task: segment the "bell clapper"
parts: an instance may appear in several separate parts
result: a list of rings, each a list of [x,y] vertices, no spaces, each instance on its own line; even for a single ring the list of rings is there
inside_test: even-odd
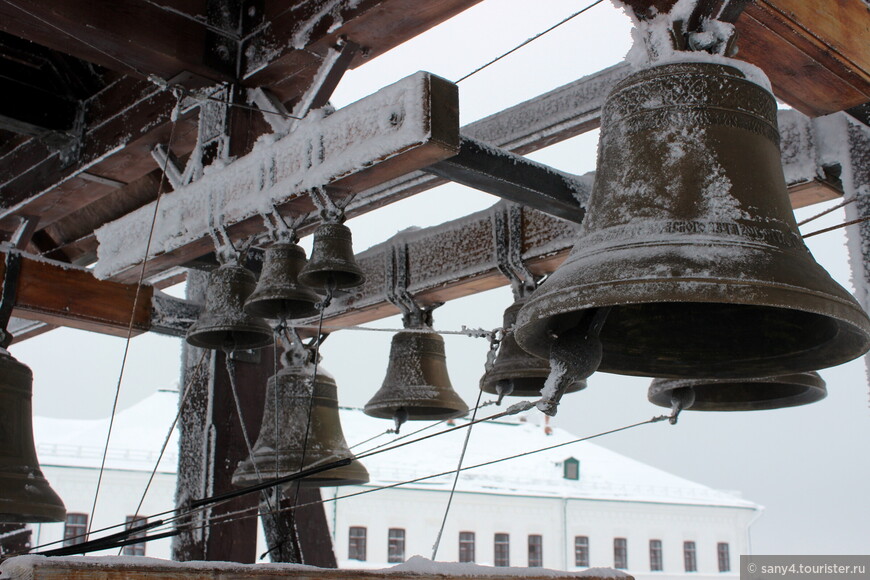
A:
[[[671,394],[671,414],[668,418],[670,424],[673,425],[677,423],[678,417],[681,411],[685,409],[689,409],[693,404],[695,400],[695,393],[692,387],[683,387],[674,390]]]
[[[602,307],[593,310],[585,316],[579,325],[556,336],[550,350],[550,361],[551,371],[542,390],[542,397],[535,406],[548,416],[554,416],[561,399],[569,387],[577,381],[588,378],[597,370],[601,362],[603,349],[599,336],[611,307]]]
[[[496,404],[500,406],[504,397],[511,394],[514,390],[513,383],[510,379],[502,379],[497,382],[496,388],[498,399]]]
[[[394,433],[399,435],[401,425],[407,421],[409,414],[407,410],[403,407],[399,407],[395,412],[393,418],[395,424],[395,428]]]

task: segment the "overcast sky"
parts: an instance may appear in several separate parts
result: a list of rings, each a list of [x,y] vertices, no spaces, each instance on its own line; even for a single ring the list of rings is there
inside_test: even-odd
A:
[[[736,491],[767,509],[751,530],[754,553],[865,554],[870,546],[870,506],[865,485],[870,479],[870,457],[864,448],[870,437],[870,414],[863,360],[820,372],[829,385],[828,399],[806,407],[750,413],[684,413],[676,427],[662,422],[597,440],[598,444],[711,487]],[[586,5],[575,0],[549,0],[531,5],[520,0],[490,0],[346,75],[333,98],[337,107],[348,104],[418,70],[427,70],[452,81]],[[630,46],[630,21],[607,1],[460,84],[460,106],[463,125],[621,61]],[[36,414],[85,418],[103,417],[110,411],[124,348],[124,340],[64,328],[11,347],[11,353],[35,371],[34,405]],[[565,398],[554,423],[580,436],[644,420],[663,411],[645,401],[649,380],[596,373],[586,391]],[[493,197],[456,185],[446,185],[350,221],[357,253],[409,226],[430,226],[485,208],[497,201]],[[340,404],[361,407],[381,384],[389,351],[390,333],[345,331],[333,334],[323,347],[324,365],[338,380]],[[175,387],[178,383],[180,339],[147,335],[133,339],[121,393],[121,407],[126,407],[158,388]],[[453,331],[465,326],[490,328],[501,325],[502,310],[512,302],[509,289],[503,288],[449,303],[435,312],[435,328]],[[447,336],[447,358],[453,385],[470,406],[474,403],[487,345],[484,340]],[[594,169],[597,131],[535,153],[530,157],[579,175]],[[840,283],[851,289],[842,229],[810,239],[814,255]],[[844,220],[841,210],[806,227],[805,232]],[[372,324],[395,329],[401,322],[394,317]],[[825,206],[813,206],[798,217],[815,213]]]

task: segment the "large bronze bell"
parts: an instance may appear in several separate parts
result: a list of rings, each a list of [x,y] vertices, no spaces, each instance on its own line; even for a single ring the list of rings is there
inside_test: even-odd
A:
[[[256,283],[254,275],[247,269],[237,265],[223,265],[209,273],[204,309],[195,323],[189,328],[186,338],[187,342],[194,346],[211,349],[240,350],[258,348],[271,344],[273,339],[272,329],[263,319],[247,314],[243,308],[245,300],[254,290]]]
[[[35,523],[64,521],[66,512],[64,504],[42,474],[38,461],[32,431],[32,372],[27,366],[19,362],[4,349],[0,349],[0,522]]]
[[[299,273],[306,263],[304,250],[296,244],[288,242],[277,242],[266,249],[260,278],[255,289],[245,302],[244,309],[250,315],[264,318],[285,320],[310,317],[317,314],[315,304],[321,300],[314,291],[298,282]]]
[[[509,332],[501,342],[497,356],[492,367],[483,376],[480,381],[480,389],[485,392],[498,395],[500,401],[505,395],[527,397],[539,396],[550,371],[549,361],[533,355],[520,348],[515,339],[513,332]],[[503,328],[512,329],[515,325],[518,312],[525,303],[526,298],[520,298],[506,309],[503,316]],[[574,381],[567,389],[566,393],[574,392],[584,389],[587,385],[585,380]]]
[[[592,313],[612,307],[601,329],[602,371],[632,375],[668,377],[759,377],[814,370],[843,363],[864,354],[870,346],[870,321],[855,299],[815,262],[800,237],[789,201],[781,164],[775,100],[767,90],[747,80],[738,68],[718,63],[686,62],[660,65],[633,74],[614,87],[603,108],[596,181],[576,244],[566,261],[536,291],[519,314],[516,338],[522,348],[541,357],[591,319]]]
[[[353,456],[346,443],[339,419],[336,383],[332,377],[320,369],[312,386],[313,365],[302,366],[288,366],[269,379],[266,392],[266,399],[260,433],[254,446],[252,455],[239,464],[231,479],[235,486],[246,486],[259,483],[257,471],[264,480],[290,475],[302,470],[303,448],[309,417],[309,401],[311,401],[310,425],[307,444],[304,453],[305,469]],[[321,472],[300,480],[303,486],[330,486],[353,485],[369,482],[369,476],[363,465],[355,459],[348,465]]]
[[[346,289],[362,285],[365,281],[365,276],[355,260],[352,245],[352,237],[350,229],[343,224],[326,222],[322,224],[315,230],[312,249],[311,258],[299,274],[299,281],[305,285],[320,290],[325,290],[330,287],[340,289]]]
[[[733,379],[654,379],[648,391],[648,398],[650,402],[663,407],[673,407],[674,397],[684,402],[680,408],[696,411],[742,411],[765,410],[804,405],[818,401],[826,397],[827,392],[824,380],[815,372],[805,372],[765,378]]]
[[[365,406],[363,411],[369,416],[396,420],[399,425],[405,420],[440,420],[462,416],[468,412],[468,407],[452,387],[447,371],[444,341],[440,335],[432,330],[402,330],[393,336],[387,372],[381,387]]]

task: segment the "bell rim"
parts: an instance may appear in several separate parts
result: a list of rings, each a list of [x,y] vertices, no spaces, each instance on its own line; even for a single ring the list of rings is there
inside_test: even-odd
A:
[[[269,331],[258,325],[242,327],[233,325],[223,325],[211,327],[204,329],[198,329],[195,322],[190,328],[185,338],[186,342],[195,347],[214,350],[219,350],[230,347],[234,350],[248,350],[266,347],[273,344],[274,338],[272,329],[266,324],[262,325]],[[228,332],[243,333],[240,337],[245,340],[236,341],[231,345],[206,338],[211,335],[224,334]]]
[[[515,334],[518,344],[526,351],[540,357],[548,357],[554,322],[585,310],[602,307],[618,308],[636,306],[670,304],[716,305],[734,307],[761,307],[786,311],[796,311],[825,318],[834,322],[837,330],[835,338],[814,346],[812,352],[827,359],[820,367],[817,359],[807,360],[805,350],[778,359],[781,363],[788,361],[787,369],[797,372],[812,371],[844,363],[863,355],[870,347],[870,320],[855,298],[837,283],[809,255],[809,261],[801,261],[802,265],[823,276],[824,291],[767,280],[702,277],[640,277],[584,282],[568,275],[558,276],[558,270],[528,301],[519,314]],[[698,372],[666,372],[662,369],[642,366],[630,369],[619,369],[610,361],[606,350],[599,370],[619,374],[638,376],[667,376],[693,378]],[[766,373],[751,368],[744,370],[734,367],[727,376],[719,372],[716,376],[746,378],[776,374],[776,369]],[[560,269],[567,265],[575,271],[584,271],[585,254],[571,260],[571,256]],[[659,295],[667,295],[667,299],[648,296],[652,286]],[[632,290],[647,295],[639,297],[629,296]],[[547,288],[547,282],[559,284],[556,288]],[[583,243],[580,236],[576,248]]]
[[[510,380],[514,381],[513,390],[503,396],[520,397],[527,397],[540,396],[548,375],[544,376],[535,376],[521,377],[515,376],[493,377],[489,377],[485,374],[481,379],[479,389],[487,394],[498,395],[497,388],[497,383],[501,380]],[[576,380],[565,390],[565,394],[575,393],[585,389],[588,385],[585,379]]]
[[[354,457],[350,464],[332,469],[299,479],[291,481],[284,485],[293,485],[297,483],[305,487],[327,487],[364,484],[370,482],[370,476],[364,465]],[[256,461],[249,457],[239,464],[232,476],[231,483],[237,487],[244,487],[261,483],[254,466],[255,464],[264,463],[275,463],[277,454],[273,452],[261,452],[256,454]],[[299,462],[300,456],[296,454],[279,453],[277,459],[279,463],[284,459]],[[267,471],[260,474],[265,479],[276,476],[274,471]],[[278,477],[284,477],[297,472],[283,471],[279,470]],[[330,477],[326,474],[333,473],[340,477]],[[307,465],[306,469],[311,468],[313,465]]]
[[[459,397],[459,402],[463,404],[464,409],[453,408],[441,406],[437,407],[414,404],[414,401],[403,401],[399,404],[388,401],[366,404],[363,410],[366,415],[376,418],[392,420],[399,409],[404,409],[408,412],[407,421],[439,421],[462,417],[468,414],[469,408]]]
[[[269,294],[264,293],[258,297],[253,294],[244,303],[244,312],[251,316],[272,320],[279,319],[294,320],[313,317],[319,314],[315,304],[320,302],[320,297],[312,291],[315,301],[311,302],[303,299],[293,299],[273,293]],[[293,307],[276,307],[276,304],[286,304],[291,302]],[[285,311],[290,313],[282,315]]]
[[[29,507],[28,513],[22,513],[21,497],[14,501],[7,498],[0,498],[0,523],[44,523],[65,521],[66,509],[63,501],[44,476],[39,468],[33,470],[29,470],[27,474],[4,471],[0,471],[0,487],[6,488],[10,486],[27,491],[30,486],[38,491],[27,492],[35,498],[25,502]],[[16,480],[22,480],[18,486]]]
[[[827,390],[825,382],[818,373],[812,371],[767,377],[754,377],[739,379],[697,378],[682,378],[678,379],[658,378],[654,379],[649,387],[647,396],[650,403],[667,408],[671,407],[670,392],[680,388],[692,388],[695,392],[695,401],[686,411],[719,412],[729,412],[771,410],[801,406],[817,402],[827,397]],[[703,388],[702,392],[720,390],[726,393],[756,386],[762,389],[766,385],[773,385],[782,392],[771,398],[739,401],[734,399],[712,400],[699,396],[698,389]]]

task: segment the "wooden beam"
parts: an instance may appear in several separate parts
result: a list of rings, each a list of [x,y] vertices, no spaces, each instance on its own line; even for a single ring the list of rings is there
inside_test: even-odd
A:
[[[132,316],[133,334],[138,334],[151,328],[151,302],[153,291],[150,286],[141,286],[135,312],[133,310],[137,286],[96,279],[88,270],[60,263],[37,259],[22,254],[20,272],[13,316],[24,319],[41,321],[50,325],[64,326],[126,337]],[[0,280],[5,274],[5,259],[0,265]]]
[[[154,163],[150,156],[139,155],[140,148],[149,151],[154,144],[168,141],[170,116],[177,99],[170,93],[148,82],[126,78],[117,81],[85,103],[87,115],[81,150],[75,160],[66,158],[58,151],[50,149],[36,139],[29,140],[0,158],[0,229],[8,230],[15,222],[14,216],[23,213],[41,216],[41,226],[45,227],[114,191],[112,186],[95,183],[76,177],[84,171],[93,172],[116,181],[129,182],[154,170]],[[173,140],[173,149],[177,152],[191,151],[195,143],[196,127],[184,120],[176,130]]]
[[[88,101],[84,146],[79,158],[67,159],[33,138],[0,156],[0,231],[10,231],[8,217],[20,212],[41,215],[44,227],[108,194],[109,189],[78,177],[84,170],[124,183],[134,182],[155,168],[149,153],[156,143],[167,143],[175,100],[172,93],[134,75],[120,78]],[[300,2],[289,11],[286,2],[275,0],[264,2],[266,23],[245,41],[243,54],[252,56],[241,81],[246,87],[268,86],[285,101],[292,101],[307,89],[323,55],[341,35],[362,38],[369,59],[390,49],[472,5],[480,0],[441,0],[421,3],[415,0],[367,0],[363,2],[346,1],[342,10],[311,11],[322,3]],[[0,21],[11,28],[20,19],[24,34],[54,36],[60,50],[74,53],[89,48],[47,25],[35,26],[32,17],[14,7],[18,5],[45,17],[57,15],[59,25],[72,18],[71,10],[85,19],[68,24],[94,28],[88,33],[99,37],[101,22],[111,26],[121,16],[129,18],[117,30],[138,26],[137,11],[144,11],[143,21],[149,25],[147,33],[156,35],[155,47],[139,43],[143,35],[134,30],[130,50],[142,59],[159,61],[167,38],[178,43],[170,54],[184,70],[193,71],[195,62],[202,60],[203,46],[189,47],[189,38],[205,38],[198,32],[174,35],[180,25],[175,16],[197,29],[205,27],[183,14],[204,20],[206,1],[170,2],[143,2],[141,7],[100,6],[109,1],[56,3],[45,0],[18,0],[0,5],[0,14],[18,12],[12,20]],[[191,152],[195,144],[196,126],[183,119],[175,130],[172,151],[179,157]],[[269,129],[258,119],[250,129],[254,139]],[[95,44],[118,42],[114,28]],[[154,23],[169,12],[174,14],[164,29]],[[100,64],[101,59],[82,53],[81,57]],[[198,82],[194,73],[179,82]],[[157,75],[165,79],[171,78],[169,69]],[[358,57],[355,66],[366,61]],[[91,230],[103,224],[92,223]],[[294,23],[294,16],[304,19]],[[293,12],[304,7],[304,13]]]
[[[0,3],[0,29],[33,42],[122,73],[144,79],[150,74],[168,80],[187,72],[216,82],[232,80],[234,71],[216,68],[206,62],[206,27],[204,23],[174,10],[164,9],[154,2],[118,2],[114,0],[89,0],[85,2],[54,2],[50,0],[12,0]]]
[[[737,23],[739,58],[759,66],[770,78],[774,92],[779,98],[805,114],[815,117],[847,109],[870,101],[870,20],[866,3],[861,0],[839,0],[835,2],[808,2],[804,0],[757,0],[747,4]]]
[[[120,562],[117,558],[79,558],[71,557],[35,558],[28,556],[12,557],[1,564],[0,569],[5,577],[33,580],[274,580],[462,580],[471,575],[482,580],[503,580],[506,575],[487,567],[482,566],[470,573],[460,570],[452,573],[450,563],[438,563],[446,569],[444,573],[426,573],[397,570],[361,570],[304,568],[297,565],[254,565],[232,564],[225,562],[166,562],[152,561],[145,563],[132,557]],[[562,572],[558,577],[567,580],[600,580],[617,577],[627,580],[633,580],[634,576],[603,569],[600,574]],[[551,580],[553,576],[530,569],[520,577],[528,580]]]
[[[306,214],[315,208],[306,192],[318,187],[329,187],[335,200],[339,200],[456,154],[459,148],[458,93],[456,85],[427,73],[417,73],[323,118],[309,119],[299,125],[295,131],[273,143],[265,143],[220,171],[215,170],[190,185],[166,195],[161,199],[157,226],[151,238],[151,226],[155,211],[154,202],[96,230],[100,259],[95,270],[99,277],[130,281],[138,276],[142,255],[130,255],[128,248],[144,248],[150,236],[153,250],[147,263],[146,276],[194,259],[214,249],[210,233],[214,215],[233,237],[240,238],[264,231],[262,215],[275,206],[293,215]]]

